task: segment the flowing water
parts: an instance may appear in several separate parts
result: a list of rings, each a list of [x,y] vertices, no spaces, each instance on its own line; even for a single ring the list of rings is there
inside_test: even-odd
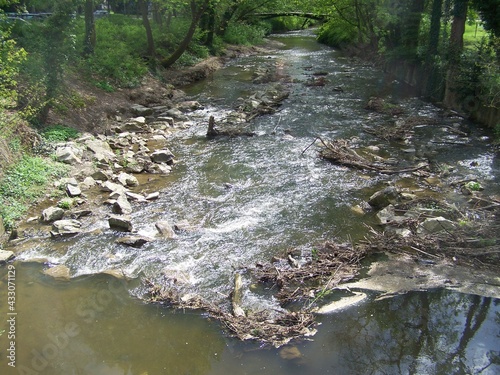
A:
[[[147,189],[162,191],[159,200],[136,208],[131,218],[138,233],[155,236],[157,220],[188,221],[190,228],[172,240],[156,240],[139,249],[121,247],[115,243],[117,234],[108,228],[104,217],[88,224],[93,234],[62,241],[32,240],[20,260],[42,258],[53,264],[64,264],[71,269],[72,282],[58,282],[42,274],[43,264],[15,262],[16,301],[15,320],[8,321],[8,268],[0,267],[0,312],[4,318],[0,327],[1,373],[14,374],[311,374],[432,374],[471,373],[492,374],[500,372],[499,299],[439,290],[415,293],[378,301],[372,296],[362,303],[322,318],[315,340],[275,350],[226,337],[219,324],[207,318],[203,312],[174,311],[160,305],[141,303],[142,278],[156,279],[163,273],[179,279],[186,290],[216,303],[226,304],[236,269],[266,261],[292,247],[306,254],[323,240],[351,241],[363,237],[372,218],[355,214],[350,208],[365,201],[386,179],[331,165],[318,158],[314,146],[308,149],[315,138],[354,138],[364,146],[380,144],[361,130],[363,126],[380,124],[388,119],[363,109],[371,95],[391,95],[411,115],[441,119],[447,126],[462,120],[442,117],[438,109],[409,95],[406,87],[395,81],[387,84],[380,71],[367,64],[355,61],[315,42],[312,32],[306,31],[273,36],[282,46],[272,53],[236,59],[209,79],[186,89],[188,94],[206,106],[192,115],[196,125],[174,134],[167,143],[178,161],[171,175],[147,182]],[[262,87],[252,83],[255,70],[273,66],[292,78],[286,85],[292,92],[278,113],[257,118],[250,126],[257,136],[250,138],[225,138],[209,140],[205,136],[208,115],[221,119],[241,96],[247,96]],[[481,178],[489,191],[498,187],[500,166],[493,153],[482,146],[480,130],[474,130],[467,147],[447,146],[443,141],[458,141],[447,134],[424,128],[416,132],[415,152],[408,153],[408,145],[392,144],[384,147],[386,153],[399,160],[402,166],[415,164],[419,156],[435,155],[436,160],[468,170]],[[254,308],[280,308],[273,298],[248,290],[243,301]],[[315,72],[327,73],[328,84],[320,87],[306,85]],[[9,367],[8,351],[13,326],[15,335],[16,369]],[[118,280],[101,272],[120,269],[130,280]]]

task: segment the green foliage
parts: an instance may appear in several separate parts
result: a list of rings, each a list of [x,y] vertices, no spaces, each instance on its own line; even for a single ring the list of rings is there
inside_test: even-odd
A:
[[[459,68],[459,75],[457,81],[458,92],[462,100],[473,101],[465,104],[472,110],[478,109],[477,105],[480,101],[484,106],[496,108],[500,108],[500,67],[496,53],[499,48],[495,44],[500,44],[500,38],[493,38],[490,40],[483,38],[479,44],[476,44],[475,48],[470,48],[464,51]]]
[[[50,142],[65,142],[69,140],[77,138],[81,134],[75,129],[62,125],[54,125],[44,129],[41,134],[44,139]]]
[[[75,200],[67,197],[68,198],[63,198],[62,200],[58,202],[57,206],[60,208],[67,210],[72,208],[75,204]]]
[[[2,181],[0,183],[0,215],[3,219],[7,229],[11,229],[14,225],[15,221],[21,217],[26,211],[29,204],[44,193],[46,185],[55,178],[63,176],[68,170],[68,166],[58,163],[52,162],[46,159],[38,157],[24,156],[17,164],[7,170]]]
[[[243,23],[230,23],[227,28],[223,37],[224,41],[230,44],[241,45],[245,45],[258,44],[263,42],[263,39],[267,33],[270,27],[267,27],[263,24],[254,25],[250,25]]]
[[[292,30],[298,30],[303,29],[310,26],[312,21],[301,17],[279,17],[268,20],[271,33],[272,32],[284,32]]]
[[[344,21],[340,19],[336,19],[324,24],[319,30],[318,35],[318,41],[325,44],[330,46],[340,48],[352,44],[356,43],[358,40],[358,32],[355,27],[351,24]]]
[[[466,185],[467,188],[472,191],[478,191],[483,190],[483,189],[480,183],[475,181],[469,181]]]
[[[14,106],[17,102],[17,94],[16,87],[17,83],[16,79],[19,73],[20,65],[26,58],[26,52],[23,48],[18,48],[16,43],[10,36],[10,30],[0,30],[0,109]]]
[[[96,85],[108,92],[115,90],[113,86],[124,87],[133,87],[139,84],[142,77],[146,74],[148,69],[146,60],[142,58],[146,53],[146,37],[140,20],[122,15],[112,15],[96,20],[96,25],[97,43],[95,47],[94,54],[81,61],[80,67],[86,72],[90,79],[97,83]],[[83,24],[80,22],[78,26],[78,32],[79,38],[78,45],[83,46]]]

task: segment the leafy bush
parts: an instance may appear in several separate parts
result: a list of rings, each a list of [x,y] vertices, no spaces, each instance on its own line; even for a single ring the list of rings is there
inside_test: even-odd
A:
[[[141,79],[148,72],[147,62],[142,58],[146,53],[146,39],[144,29],[139,19],[121,15],[113,15],[96,20],[96,29],[97,41],[94,53],[86,59],[82,60],[80,66],[97,85],[107,91],[113,91],[113,85],[121,87],[133,87],[139,84]],[[78,46],[83,46],[83,24],[80,22],[78,26],[77,34],[82,39],[78,41]]]
[[[335,20],[324,24],[320,29],[318,35],[318,42],[326,44],[330,46],[339,48],[351,44],[357,43],[358,33],[355,27],[348,23],[344,21],[339,19],[335,19]]]
[[[75,200],[71,198],[67,197],[58,202],[57,206],[60,208],[67,210],[71,209],[75,204]]]
[[[252,25],[245,24],[241,23],[232,23],[228,25],[228,26],[223,37],[224,41],[230,44],[240,45],[244,45],[257,44],[262,43],[264,37],[269,29],[264,26],[264,24]]]
[[[284,32],[292,30],[298,30],[310,26],[313,21],[300,17],[277,17],[279,18],[274,18],[268,21],[270,29],[268,33],[273,32]]]
[[[79,136],[79,132],[75,129],[62,125],[54,125],[44,129],[41,134],[44,139],[50,142],[64,142],[73,139],[77,138]]]
[[[19,70],[20,65],[26,58],[26,52],[21,48],[17,47],[16,43],[10,36],[10,30],[5,31],[0,29],[0,106],[0,110],[6,107],[10,107],[16,104],[17,98],[17,93],[15,89],[17,84],[16,80]]]
[[[476,48],[470,48],[464,51],[460,67],[460,73],[457,81],[458,85],[458,90],[460,98],[464,100],[470,100],[471,98],[475,101],[480,102],[487,107],[500,108],[500,67],[496,54],[496,50],[500,50],[494,43],[500,44],[500,38],[494,38],[490,41],[483,37],[480,43],[476,45]],[[473,105],[471,109],[476,109]],[[470,106],[470,103],[465,103]]]

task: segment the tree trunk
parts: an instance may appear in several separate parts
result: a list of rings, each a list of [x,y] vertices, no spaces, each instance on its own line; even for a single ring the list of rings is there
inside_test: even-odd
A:
[[[441,20],[442,6],[443,0],[434,0],[433,2],[432,9],[431,22],[429,36],[429,42],[427,55],[429,59],[433,57],[438,54],[438,49],[440,32]]]
[[[422,13],[425,7],[425,0],[412,0],[410,8],[405,18],[403,36],[403,44],[408,50],[409,56],[416,56],[418,44],[420,24],[421,22]]]
[[[215,9],[211,5],[202,17],[201,24],[202,22],[202,28],[206,33],[205,37],[204,44],[211,49],[213,45],[215,33],[215,26],[216,18]]]
[[[198,7],[195,0],[191,0],[191,5],[192,19],[191,24],[185,37],[174,52],[168,58],[164,59],[161,63],[163,67],[167,68],[173,65],[182,55],[188,47],[193,37],[197,27],[200,19],[203,13],[207,7],[210,0],[203,0],[202,6]]]
[[[453,12],[453,18],[450,35],[450,39],[448,55],[448,70],[446,76],[446,83],[444,99],[445,105],[452,107],[457,105],[457,93],[455,89],[455,83],[458,73],[458,68],[460,61],[460,55],[463,49],[463,36],[465,28],[468,0],[456,0]]]
[[[148,1],[143,0],[139,0],[139,8],[142,18],[142,22],[144,27],[146,31],[147,41],[148,46],[147,55],[152,58],[155,56],[155,49],[153,36],[151,27],[148,16]]]
[[[466,21],[468,0],[456,0],[454,9],[453,14],[453,18],[450,35],[450,53],[455,55],[461,53],[463,49],[463,35],[465,31],[465,25]],[[452,58],[456,58],[458,56],[452,56]]]
[[[442,91],[442,70],[437,65],[435,57],[438,55],[438,49],[440,36],[441,20],[443,0],[434,0],[432,6],[431,22],[429,34],[429,41],[425,63],[426,69],[429,73],[426,84],[425,91],[425,95],[436,100],[441,100]]]
[[[162,10],[160,6],[161,5],[156,2],[153,2],[152,7],[153,17],[153,21],[157,24],[161,26],[162,24]]]
[[[85,0],[85,31],[84,49],[83,51],[85,57],[94,53],[96,42],[96,35],[94,13],[94,0]]]

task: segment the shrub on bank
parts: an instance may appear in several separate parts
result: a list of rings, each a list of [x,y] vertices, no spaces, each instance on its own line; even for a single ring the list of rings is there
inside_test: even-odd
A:
[[[226,43],[238,45],[252,45],[259,44],[263,42],[263,38],[271,31],[270,24],[261,23],[254,25],[250,25],[242,23],[230,23],[227,28],[224,34],[223,39]]]
[[[320,27],[317,38],[319,42],[333,47],[340,48],[344,47],[348,45],[355,45],[358,41],[358,32],[354,26],[348,23],[341,19],[336,19],[326,23]]]

